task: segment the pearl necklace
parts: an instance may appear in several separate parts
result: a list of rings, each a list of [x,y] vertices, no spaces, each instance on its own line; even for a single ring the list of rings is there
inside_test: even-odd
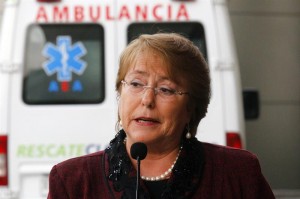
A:
[[[162,174],[158,176],[152,177],[145,176],[141,176],[141,180],[142,179],[146,181],[158,181],[163,180],[170,176],[171,173],[177,161],[183,147],[181,146],[179,150],[175,160],[171,166],[167,171]]]
[[[175,160],[169,169],[165,172],[159,176],[154,177],[142,176],[141,177],[142,180],[149,181],[158,181],[163,180],[170,176],[171,173],[177,161],[183,147],[184,146],[180,146],[180,148],[177,155]],[[127,137],[125,137],[123,141],[123,142],[126,146]]]

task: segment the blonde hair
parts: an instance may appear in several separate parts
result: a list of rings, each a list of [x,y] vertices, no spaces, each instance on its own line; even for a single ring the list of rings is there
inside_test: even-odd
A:
[[[209,69],[205,60],[201,52],[191,41],[180,35],[175,33],[156,33],[158,34],[149,35],[145,34],[132,41],[125,49],[120,56],[119,69],[116,82],[116,90],[120,95],[120,90],[121,82],[125,77],[130,68],[134,65],[138,55],[142,52],[155,52],[162,56],[162,57],[166,63],[167,70],[172,80],[177,83],[182,83],[186,84],[190,99],[189,103],[192,113],[191,119],[189,123],[190,132],[194,137],[201,119],[205,117],[210,98],[210,84]]]

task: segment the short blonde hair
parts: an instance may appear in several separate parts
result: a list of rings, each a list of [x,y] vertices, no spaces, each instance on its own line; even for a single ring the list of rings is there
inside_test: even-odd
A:
[[[195,136],[199,124],[202,118],[204,118],[207,112],[207,108],[210,100],[210,84],[209,69],[205,60],[201,52],[191,41],[180,35],[175,33],[156,33],[158,34],[149,35],[145,34],[132,41],[125,49],[120,56],[119,69],[116,82],[116,90],[120,95],[120,90],[121,82],[125,77],[130,68],[133,66],[138,56],[141,52],[150,51],[157,53],[162,56],[162,57],[167,64],[167,70],[172,80],[177,83],[182,83],[186,84],[190,98],[189,104],[191,108],[192,114],[189,124],[191,134]]]

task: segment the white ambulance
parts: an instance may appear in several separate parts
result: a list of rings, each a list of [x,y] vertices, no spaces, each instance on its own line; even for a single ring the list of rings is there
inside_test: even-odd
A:
[[[191,39],[202,51],[210,66],[212,83],[212,97],[207,116],[201,123],[197,137],[202,141],[238,147],[245,147],[244,126],[244,118],[242,104],[242,93],[238,66],[226,2],[226,0],[80,0],[5,0],[1,32],[0,51],[0,198],[37,199],[46,198],[48,190],[48,173],[53,165],[68,158],[83,155],[104,149],[115,134],[115,125],[117,120],[115,82],[118,65],[119,55],[129,41],[143,33],[168,32],[178,32]]]

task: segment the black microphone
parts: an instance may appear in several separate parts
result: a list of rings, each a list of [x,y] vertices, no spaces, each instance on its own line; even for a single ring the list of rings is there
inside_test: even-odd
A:
[[[137,160],[137,173],[136,190],[136,199],[140,198],[139,197],[139,188],[140,170],[140,161],[144,159],[146,157],[147,153],[147,147],[144,143],[140,142],[139,142],[132,144],[130,151],[131,157],[136,160]]]

